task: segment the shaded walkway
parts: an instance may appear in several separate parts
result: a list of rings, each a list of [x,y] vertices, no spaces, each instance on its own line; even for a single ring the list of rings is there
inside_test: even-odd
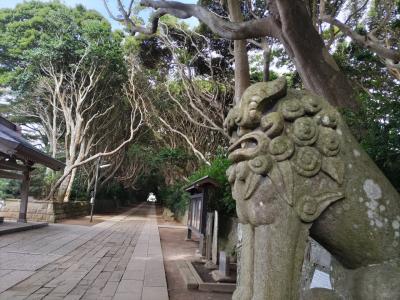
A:
[[[0,237],[0,299],[130,299],[161,300],[168,299],[164,268],[156,217],[155,207],[144,203],[126,212],[107,221],[91,227],[72,225],[56,224],[36,230]]]

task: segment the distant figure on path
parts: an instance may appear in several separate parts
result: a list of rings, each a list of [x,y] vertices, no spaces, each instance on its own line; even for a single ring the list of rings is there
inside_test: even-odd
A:
[[[151,192],[150,194],[149,192],[149,195],[147,199],[148,202],[156,202],[157,200],[155,195]]]

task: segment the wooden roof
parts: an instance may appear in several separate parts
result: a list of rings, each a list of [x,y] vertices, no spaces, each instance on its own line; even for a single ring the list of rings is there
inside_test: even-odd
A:
[[[31,166],[36,163],[41,164],[54,170],[60,170],[65,167],[64,163],[53,158],[35,147],[24,138],[18,129],[18,126],[11,122],[0,116],[0,169],[9,169],[14,170],[20,166],[16,162],[16,160],[21,160],[24,165]]]
[[[214,179],[208,176],[205,176],[197,180],[190,185],[185,188],[186,191],[189,191],[195,189],[200,188],[207,185],[211,185],[215,187],[217,187],[219,186],[218,182]]]

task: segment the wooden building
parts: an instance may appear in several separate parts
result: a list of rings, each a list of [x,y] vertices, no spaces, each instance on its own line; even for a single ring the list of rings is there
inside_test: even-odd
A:
[[[65,165],[61,162],[49,156],[32,145],[24,138],[23,138],[18,126],[2,117],[0,117],[0,178],[14,179],[21,180],[21,185],[20,196],[21,198],[18,222],[26,222],[26,216],[28,204],[28,195],[30,179],[30,174],[33,169],[35,164],[40,164],[57,171],[63,169]]]
[[[190,200],[188,214],[188,220],[187,225],[188,229],[187,238],[190,239],[193,231],[199,235],[203,237],[206,233],[206,223],[208,208],[209,201],[211,201],[210,196],[210,191],[219,187],[218,183],[213,179],[208,176],[206,176],[194,182],[189,186],[184,189],[190,194]]]

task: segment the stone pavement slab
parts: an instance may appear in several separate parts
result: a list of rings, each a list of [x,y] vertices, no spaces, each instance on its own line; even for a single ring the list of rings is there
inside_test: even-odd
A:
[[[26,231],[28,230],[41,228],[49,225],[47,224],[49,223],[39,222],[20,223],[12,221],[7,221],[5,222],[0,224],[0,235],[3,235],[22,231]]]
[[[122,214],[90,227],[74,225],[56,224],[30,232],[25,232],[7,235],[0,239],[0,299],[116,299],[161,300],[168,299],[167,287],[159,234],[157,225],[155,207],[144,203]]]

